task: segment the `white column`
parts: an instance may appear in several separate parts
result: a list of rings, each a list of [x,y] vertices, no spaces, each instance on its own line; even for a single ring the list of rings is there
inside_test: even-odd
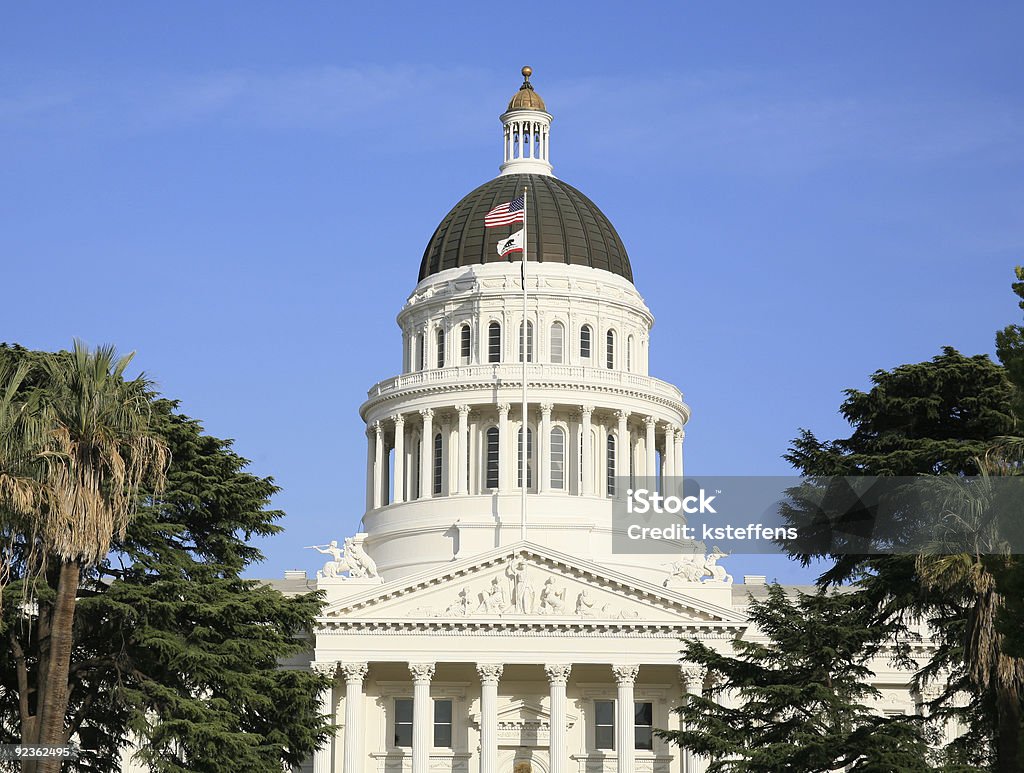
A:
[[[480,758],[480,773],[498,773],[497,702],[497,694],[498,684],[503,671],[503,664],[477,664],[477,670],[481,680]]]
[[[616,443],[616,474],[619,478],[628,479],[630,463],[630,456],[632,451],[628,426],[629,411],[618,411],[616,415],[618,421]],[[625,486],[618,492],[620,496],[625,496]]]
[[[683,445],[685,437],[685,429],[679,428],[676,433],[677,443],[675,457],[675,467],[677,478],[678,476],[681,480],[683,476]]]
[[[412,773],[428,773],[430,752],[433,742],[433,718],[431,714],[430,684],[435,668],[435,663],[410,664],[409,669],[413,677],[414,688],[413,709],[413,728]]]
[[[498,404],[499,416],[498,428],[499,432],[499,465],[498,488],[499,492],[507,492],[510,487],[509,474],[514,465],[510,463],[509,414],[511,407],[509,403]]]
[[[594,406],[581,405],[583,442],[583,457],[581,461],[582,471],[582,495],[591,496],[594,492],[593,467],[593,454],[591,432],[591,418]]]
[[[423,419],[423,429],[420,448],[420,499],[428,499],[432,497],[433,481],[433,409],[421,409],[420,413]]]
[[[311,667],[316,673],[328,677],[332,680],[332,684],[320,693],[320,700],[319,713],[326,716],[329,724],[334,724],[333,708],[333,681],[337,667],[337,662],[314,662]],[[332,734],[327,740],[324,746],[314,751],[313,760],[313,773],[333,773],[333,748],[334,738]]]
[[[541,416],[541,423],[538,434],[537,442],[540,458],[538,492],[542,493],[547,492],[550,486],[551,474],[551,453],[550,444],[552,403],[540,404]]]
[[[549,681],[550,697],[549,773],[569,773],[569,766],[567,736],[567,705],[566,688],[571,670],[571,664],[545,665],[545,670]]]
[[[363,744],[364,736],[364,705],[363,682],[368,670],[368,663],[343,663],[340,668],[344,676],[346,685],[343,771],[360,771],[364,766]]]
[[[670,485],[668,479],[674,478],[675,474],[674,449],[675,449],[674,434],[674,427],[668,423],[664,430],[664,446],[663,473],[664,479],[662,489],[662,494],[666,496],[676,494],[674,484]]]
[[[656,420],[651,416],[647,416],[644,420],[646,432],[645,444],[646,462],[644,475],[650,479],[656,478]]]
[[[384,446],[383,437],[383,428],[380,421],[375,421],[373,425],[375,452],[374,457],[373,480],[373,505],[374,509],[382,507],[383,482],[383,450]]]
[[[469,443],[468,418],[470,411],[470,406],[466,405],[457,406],[458,414],[458,427],[457,458],[455,467],[457,474],[455,493],[460,494],[468,493],[467,485],[468,479],[468,453]]]
[[[634,687],[639,667],[638,665],[613,665],[612,668],[618,688],[617,696],[616,747],[618,766],[617,771],[633,771],[635,758],[635,720]]]
[[[374,483],[375,435],[371,427],[367,426],[366,430],[367,444],[366,490],[366,511],[373,509],[374,499]]]
[[[404,416],[398,414],[393,417],[395,438],[395,455],[394,466],[393,499],[394,503],[402,503],[404,499],[405,474],[404,469],[405,454],[404,437]]]
[[[681,664],[680,669],[681,680],[686,693],[698,697],[702,697],[705,672],[702,667],[694,664]],[[684,767],[682,773],[704,773],[707,766],[706,758],[698,756],[688,749],[683,752]]]

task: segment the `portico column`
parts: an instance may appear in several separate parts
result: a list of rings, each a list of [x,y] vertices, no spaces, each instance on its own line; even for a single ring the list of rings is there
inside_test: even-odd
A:
[[[685,431],[681,428],[676,430],[675,465],[675,475],[681,480],[683,476],[683,443],[685,436]]]
[[[456,465],[457,475],[455,490],[456,494],[468,493],[467,489],[468,475],[468,451],[469,445],[468,416],[470,412],[470,405],[461,405],[456,407],[458,412],[458,436]]]
[[[343,771],[358,771],[363,767],[364,707],[363,682],[368,670],[368,663],[343,663],[340,668],[344,676],[346,685]]]
[[[374,495],[374,472],[375,450],[375,434],[371,426],[367,426],[366,430],[367,444],[366,488],[366,511],[373,509]]]
[[[393,417],[395,437],[395,455],[394,466],[393,499],[394,503],[402,503],[404,499],[404,486],[405,482],[404,465],[405,458],[404,435],[404,416],[398,414]]]
[[[676,494],[675,486],[668,481],[675,476],[675,439],[674,441],[675,433],[674,427],[670,424],[666,424],[664,431],[664,446],[663,473],[664,479],[661,493],[665,496]]]
[[[337,667],[337,662],[313,662],[312,668],[315,672],[332,680],[331,684],[319,694],[319,714],[326,716],[329,724],[334,724],[333,709],[333,681]],[[333,773],[333,747],[334,739],[333,735],[327,739],[324,746],[314,751],[313,758],[313,773]]]
[[[420,456],[420,498],[429,500],[432,496],[433,481],[433,409],[421,409],[420,413],[423,419],[423,431],[421,439]]]
[[[511,407],[509,403],[498,404],[499,414],[498,428],[499,432],[499,467],[498,486],[499,492],[506,492],[509,488],[509,475],[511,467],[510,461],[509,414]]]
[[[412,773],[428,773],[430,751],[433,741],[432,732],[433,724],[431,715],[430,684],[435,668],[435,663],[410,664],[409,669],[413,677],[414,688],[413,707],[413,728]]]
[[[569,767],[567,741],[567,716],[566,709],[567,705],[566,688],[571,670],[571,664],[545,665],[545,671],[549,680],[550,700],[549,773],[568,773]]]
[[[374,457],[373,480],[373,505],[374,509],[382,507],[383,469],[383,429],[380,421],[375,421],[373,425],[375,452]]]
[[[656,420],[651,416],[646,416],[644,420],[646,432],[645,447],[646,456],[645,471],[644,475],[650,479],[655,479],[657,474],[656,467],[656,438],[655,434],[656,426]],[[650,480],[646,481],[650,485]]]
[[[539,429],[538,446],[540,454],[540,463],[538,492],[543,493],[549,489],[551,476],[551,451],[550,447],[551,425],[551,413],[554,406],[550,403],[540,404],[541,416],[541,424]]]
[[[617,771],[633,771],[635,756],[635,720],[634,687],[639,667],[638,665],[613,665],[612,668],[618,688],[617,698],[616,747],[618,764]]]
[[[628,425],[629,411],[617,411],[616,416],[618,420],[616,443],[616,475],[621,479],[629,478],[630,456],[632,452]],[[625,493],[625,489],[619,492],[622,497]]]
[[[581,467],[582,477],[582,495],[587,496],[593,495],[593,489],[594,485],[593,474],[591,426],[591,418],[594,406],[582,405],[581,410],[583,426],[582,431],[583,438]]]
[[[698,697],[702,697],[705,672],[702,667],[694,664],[681,664],[680,669],[680,674],[684,689],[687,694]],[[683,753],[684,766],[683,773],[704,773],[707,763],[706,759],[698,756],[687,748]],[[680,727],[681,731],[688,728]]]
[[[497,724],[497,690],[499,681],[503,671],[503,664],[477,664],[477,670],[481,680],[480,758],[480,773],[497,773],[498,751]]]

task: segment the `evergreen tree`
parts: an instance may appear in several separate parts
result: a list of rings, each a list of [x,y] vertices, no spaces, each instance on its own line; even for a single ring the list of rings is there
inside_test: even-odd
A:
[[[938,680],[949,686],[929,708],[937,718],[956,717],[966,724],[970,730],[949,749],[950,756],[979,764],[989,764],[1002,773],[1019,773],[1021,695],[1024,690],[1024,662],[1006,656],[994,622],[1003,601],[994,584],[1006,563],[997,557],[963,555],[955,559],[912,555],[825,555],[833,564],[818,581],[823,587],[852,580],[861,588],[856,597],[879,621],[902,627],[905,635],[920,619],[929,622],[938,650],[918,674],[921,681]],[[925,474],[973,475],[980,472],[995,441],[1014,427],[1013,390],[1004,370],[984,356],[966,357],[948,347],[931,361],[874,373],[870,392],[849,390],[840,411],[854,428],[851,437],[823,442],[805,429],[785,457],[806,476],[853,475],[911,476]],[[972,697],[968,705],[959,707],[953,699],[957,691]],[[805,562],[822,555],[797,550],[794,556]]]
[[[819,773],[841,770],[864,773],[916,772],[933,770],[926,761],[927,749],[920,717],[885,717],[870,708],[870,700],[881,695],[869,682],[873,658],[884,658],[893,632],[892,626],[874,624],[873,616],[851,593],[798,594],[791,600],[780,585],[770,585],[765,601],[752,600],[747,613],[758,638],[732,641],[734,655],[722,654],[697,641],[686,641],[683,658],[706,669],[712,685],[705,696],[689,695],[677,710],[685,730],[659,733],[666,739],[710,759],[709,773]],[[716,698],[726,692],[732,697],[724,707]]]
[[[206,435],[198,422],[177,412],[174,401],[153,399],[150,428],[168,444],[172,459],[163,493],[140,492],[138,514],[104,560],[83,575],[78,592],[68,690],[67,734],[76,734],[84,750],[81,759],[65,768],[77,771],[119,771],[118,755],[130,743],[139,743],[141,758],[159,773],[262,771],[280,773],[283,764],[298,765],[324,740],[330,727],[319,713],[317,693],[328,684],[326,678],[303,669],[280,668],[281,662],[311,647],[307,636],[322,605],[321,595],[311,593],[289,598],[265,585],[240,577],[244,569],[263,558],[249,538],[276,534],[281,513],[267,507],[277,489],[272,480],[245,472],[248,462],[233,451],[231,442]],[[28,545],[17,535],[9,535],[14,558],[12,580],[3,597],[3,622],[10,647],[0,648],[0,736],[5,744],[19,741],[23,717],[36,711],[39,669],[48,639],[43,619],[28,613],[21,600],[30,596],[41,609],[52,603],[60,574],[52,569],[34,579],[28,567]],[[6,348],[0,358],[37,361],[47,356]],[[36,367],[25,382],[46,389],[45,374]]]

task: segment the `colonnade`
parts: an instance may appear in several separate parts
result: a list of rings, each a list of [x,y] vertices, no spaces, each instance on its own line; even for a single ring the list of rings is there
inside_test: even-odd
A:
[[[366,509],[436,496],[435,481],[442,478],[441,494],[500,493],[518,490],[518,434],[522,419],[512,430],[512,403],[475,405],[462,404],[446,410],[421,409],[372,422],[367,429]],[[596,468],[595,459],[607,459],[606,448],[593,448],[593,428],[600,425],[615,437],[615,477],[682,478],[683,469],[683,443],[686,432],[679,426],[650,416],[590,405],[531,404],[528,420],[533,436],[529,449],[534,478],[532,489],[538,493],[574,493],[584,496],[610,495],[603,470]],[[482,427],[497,427],[497,487],[488,486],[485,478],[488,450]],[[552,477],[552,432],[556,412],[563,432],[561,483]],[[441,472],[437,471],[436,433],[441,433]],[[474,415],[475,443],[471,437],[470,413]],[[570,465],[577,477],[569,481]],[[595,410],[601,414],[601,422],[595,422]],[[390,455],[394,450],[393,477]],[[476,446],[471,464],[471,444]]]
[[[345,697],[343,756],[345,773],[360,773],[366,767],[364,746],[365,710],[364,680],[368,672],[368,662],[316,662],[312,668],[335,679],[340,674],[345,684]],[[567,687],[572,671],[572,663],[554,663],[543,666],[549,684],[549,773],[569,773],[571,760],[567,740]],[[433,724],[430,690],[436,663],[407,663],[413,688],[412,773],[428,773],[433,740],[432,731]],[[476,671],[480,681],[479,773],[498,773],[498,691],[504,667],[501,663],[476,663]],[[615,755],[619,771],[632,771],[635,767],[635,734],[634,689],[640,669],[638,664],[610,664],[616,687]],[[701,695],[704,672],[695,666],[682,665],[681,676],[684,689],[695,695]],[[314,754],[313,773],[333,773],[333,739]],[[704,773],[706,766],[701,758],[686,754],[683,763],[683,773]],[[333,718],[334,683],[320,695],[321,713]]]

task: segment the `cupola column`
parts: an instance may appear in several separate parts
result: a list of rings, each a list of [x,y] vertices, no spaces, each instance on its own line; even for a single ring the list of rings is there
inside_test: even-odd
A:
[[[383,503],[383,455],[384,449],[383,432],[382,423],[378,421],[373,424],[374,442],[373,494],[373,505],[374,509],[380,508]]]
[[[583,405],[581,409],[582,421],[582,452],[581,467],[582,495],[587,496],[593,495],[593,456],[591,430],[591,421],[593,406]]]
[[[551,427],[551,413],[553,408],[553,404],[545,403],[540,406],[541,414],[541,422],[537,438],[540,457],[540,465],[538,487],[538,493],[546,493],[550,487],[551,473],[551,451],[550,447]]]
[[[675,458],[675,473],[678,478],[682,479],[683,473],[683,445],[685,437],[685,430],[681,428],[676,431],[677,444]]]
[[[618,411],[616,415],[618,422],[616,448],[616,474],[620,479],[629,478],[630,458],[632,451],[628,426],[630,411]],[[619,494],[625,494],[624,488]]]
[[[647,416],[644,420],[646,432],[645,445],[645,451],[646,461],[644,475],[651,479],[655,478],[656,474],[656,420],[651,416]]]
[[[675,432],[674,427],[670,424],[666,424],[664,431],[664,440],[663,479],[662,492],[663,496],[668,496],[674,494],[674,485],[669,481],[675,477]]]
[[[511,407],[509,403],[498,404],[499,415],[498,428],[498,443],[499,447],[498,458],[499,466],[498,487],[500,493],[509,490],[510,460],[509,414]]]
[[[423,421],[423,430],[420,443],[420,499],[428,499],[432,498],[433,482],[433,415],[433,409],[422,409],[420,413]]]
[[[371,426],[367,426],[365,433],[367,440],[366,492],[366,511],[373,509],[374,499],[374,472],[375,450],[375,434]]]
[[[394,503],[402,503],[404,499],[405,470],[404,472],[405,450],[404,438],[405,430],[405,418],[400,414],[393,416],[395,438],[394,445],[395,453],[394,466],[393,499]]]
[[[503,161],[500,174],[533,174],[552,175],[552,169],[549,159],[549,133],[552,116],[546,112],[544,102],[534,90],[530,80],[533,70],[529,67],[522,67],[524,82],[509,104],[508,109],[501,117],[503,125]]]
[[[468,479],[468,459],[469,442],[468,417],[471,409],[469,405],[458,405],[457,409],[458,413],[458,428],[457,457],[455,466],[457,473],[455,493],[460,494],[468,493],[467,487]]]

